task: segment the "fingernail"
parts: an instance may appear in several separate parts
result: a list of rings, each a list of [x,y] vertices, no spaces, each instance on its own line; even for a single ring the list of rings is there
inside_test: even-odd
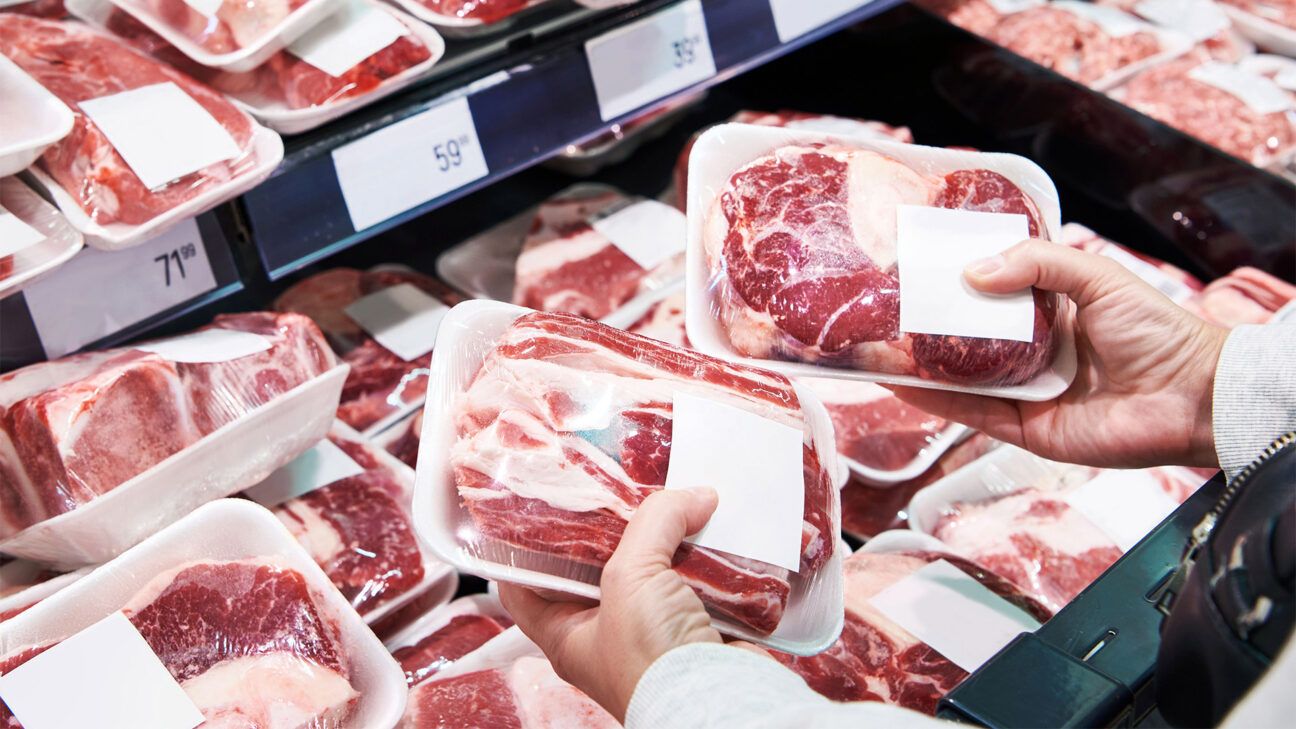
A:
[[[1001,269],[1006,263],[1004,256],[1000,254],[975,261],[966,267],[965,272],[982,277],[990,275]]]
[[[710,487],[693,487],[687,490],[689,490],[695,495],[705,500],[714,502],[718,502],[718,492],[714,489]]]

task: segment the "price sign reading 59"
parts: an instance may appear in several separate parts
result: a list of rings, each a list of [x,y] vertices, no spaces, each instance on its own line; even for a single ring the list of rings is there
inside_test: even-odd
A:
[[[688,0],[586,42],[586,53],[600,109],[601,119],[609,121],[710,78],[717,72],[709,40],[701,0]]]
[[[463,162],[463,149],[471,142],[470,135],[464,134],[457,137],[449,139],[444,142],[433,145],[434,158],[437,164],[437,169],[442,172],[449,172],[452,168],[461,166]]]

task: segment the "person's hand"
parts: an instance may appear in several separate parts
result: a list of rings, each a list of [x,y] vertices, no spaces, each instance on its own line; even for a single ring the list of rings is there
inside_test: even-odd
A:
[[[711,489],[657,491],[644,500],[632,517],[615,552],[603,569],[601,580],[601,605],[549,600],[522,586],[500,584],[500,599],[523,632],[543,650],[559,676],[585,692],[621,722],[639,678],[657,658],[676,647],[693,642],[721,642],[700,599],[671,567],[672,557],[685,537],[698,531],[706,524],[717,504],[717,494]]]
[[[1116,262],[1055,243],[1031,240],[969,266],[964,276],[974,288],[987,293],[1008,293],[1030,287],[1065,294],[1077,305],[1077,375],[1072,385],[1059,398],[1044,402],[1028,402],[909,387],[892,388],[901,399],[932,414],[954,420],[1049,459],[1103,467],[1141,467],[1170,464],[1217,467],[1211,424],[1214,372],[1228,331],[1207,323],[1181,308]]]

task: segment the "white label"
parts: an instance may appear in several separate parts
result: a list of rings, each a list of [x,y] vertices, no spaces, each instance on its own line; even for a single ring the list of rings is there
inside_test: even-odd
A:
[[[121,251],[107,252],[87,247],[44,279],[26,288],[23,293],[47,357],[53,359],[214,289],[216,282],[195,220],[188,219],[164,233],[141,244]]]
[[[1144,470],[1114,470],[1105,472],[1069,493],[1064,499],[1108,536],[1123,551],[1128,551],[1175,509],[1178,505],[1162,488],[1154,475]]]
[[[147,188],[154,190],[184,176],[240,154],[240,149],[227,130],[196,101],[171,81],[80,102],[78,106],[92,120]]]
[[[712,487],[719,495],[718,506],[707,525],[687,542],[779,566],[795,572],[799,570],[804,503],[803,434],[800,430],[722,403],[683,393],[675,393],[673,407],[672,442],[665,489]]]
[[[361,231],[485,176],[488,171],[467,99],[459,98],[387,127],[334,150],[332,156],[338,180],[355,230]]]
[[[1192,69],[1188,75],[1191,79],[1217,88],[1236,97],[1258,114],[1269,114],[1283,112],[1293,107],[1293,101],[1290,95],[1270,79],[1241,70],[1229,64],[1212,61],[1208,61]]]
[[[945,560],[938,560],[925,566],[888,587],[869,599],[869,603],[886,617],[970,674],[1022,632],[1034,632],[1040,624],[1027,613],[996,594],[974,579]]]
[[[376,6],[357,0],[349,0],[339,10],[311,28],[287,48],[291,54],[334,77],[339,77],[361,62],[390,45],[408,32],[405,26],[390,13]]]
[[[214,18],[223,3],[223,0],[184,0],[185,4],[206,18]]]
[[[1199,42],[1212,38],[1227,30],[1231,24],[1227,16],[1220,7],[1209,0],[1142,0],[1134,6],[1134,11],[1140,16],[1156,24],[1182,32],[1194,41]]]
[[[1010,15],[1031,8],[1040,6],[1044,4],[1043,0],[987,0],[991,7],[998,13],[1002,15]]]
[[[289,463],[279,468],[263,481],[243,492],[246,496],[268,508],[273,507],[340,480],[363,474],[365,470],[358,464],[341,448],[326,438]]]
[[[0,257],[9,256],[45,240],[45,235],[30,226],[13,214],[0,210]]]
[[[644,270],[651,270],[672,257],[684,252],[687,233],[687,217],[675,207],[653,200],[643,200],[629,205],[593,222],[592,227],[609,240]]]
[[[1069,12],[1076,16],[1098,25],[1103,32],[1112,37],[1123,37],[1139,32],[1146,32],[1148,27],[1132,15],[1111,7],[1094,5],[1086,2],[1080,2],[1076,0],[1058,0],[1051,5]]]
[[[412,284],[404,283],[365,296],[346,307],[345,313],[358,324],[385,348],[408,362],[417,359],[433,349],[441,321],[449,311],[449,307]]]
[[[1156,266],[1143,260],[1113,244],[1105,246],[1099,251],[1100,254],[1114,260],[1146,282],[1160,291],[1176,303],[1181,303],[1194,295],[1194,290],[1183,282],[1163,272]]]
[[[867,4],[868,0],[769,0],[770,6],[778,36],[781,42],[785,43]]]
[[[273,345],[265,337],[249,332],[218,328],[211,328],[167,339],[134,345],[134,349],[154,353],[172,362],[189,363],[213,363],[230,361],[268,350]]]
[[[205,721],[201,712],[192,702],[133,625],[121,612],[115,613],[46,650],[0,678],[0,696],[25,729],[66,729],[70,727],[94,727],[98,729],[192,729]]]
[[[900,290],[900,328],[902,332],[1032,341],[1034,324],[1034,304],[1030,289],[1003,295],[986,294],[973,290],[962,275],[966,266],[977,260],[995,255],[1028,238],[1028,221],[1025,215],[979,212],[918,206],[902,205],[897,208],[897,248]]]
[[[689,0],[680,4],[587,41],[585,47],[602,119],[608,121],[714,76],[716,70],[700,0]]]

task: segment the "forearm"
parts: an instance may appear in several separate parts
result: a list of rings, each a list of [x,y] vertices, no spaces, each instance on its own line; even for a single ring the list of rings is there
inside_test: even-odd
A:
[[[1264,447],[1277,437],[1296,428],[1296,324],[1239,325],[1230,334],[1219,359],[1214,382],[1212,422],[1215,447],[1219,462],[1227,476],[1231,477],[1257,457]]]

